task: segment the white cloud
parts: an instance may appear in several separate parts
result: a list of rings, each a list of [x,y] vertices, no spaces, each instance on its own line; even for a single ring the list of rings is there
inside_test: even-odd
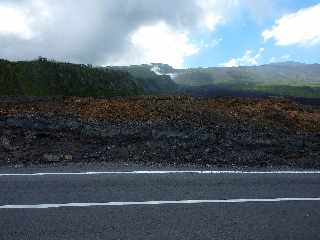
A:
[[[217,38],[219,39],[213,39],[207,42],[208,41],[201,40],[199,46],[202,49],[214,48],[219,45],[222,41],[223,39],[221,38]]]
[[[218,25],[226,22],[231,15],[229,11],[237,6],[237,0],[173,0],[131,0],[127,1],[111,0],[106,1],[96,0],[67,0],[63,1],[49,0],[0,0],[0,57],[14,60],[21,59],[31,59],[41,56],[58,60],[82,63],[103,64],[107,63],[114,65],[121,62],[135,64],[153,61],[159,61],[182,67],[186,57],[197,53],[202,46],[194,43],[192,37],[201,34],[214,31]]]
[[[199,50],[196,45],[192,44],[190,41],[188,33],[184,32],[178,32],[171,28],[163,22],[161,22],[154,25],[141,27],[131,35],[131,47],[128,53],[128,56],[121,56],[117,59],[112,60],[113,64],[120,65],[140,64],[147,63],[166,63],[176,68],[182,68],[184,65],[184,61],[186,57],[196,54]],[[135,56],[130,58],[130,56]]]
[[[291,55],[289,54],[285,54],[285,55],[280,56],[282,57],[272,57],[269,61],[269,63],[273,63],[282,62],[289,61],[291,59]]]
[[[290,60],[291,56],[290,54],[286,54],[286,55],[281,56],[280,59],[286,61]]]
[[[31,38],[33,34],[29,24],[28,23],[28,18],[27,14],[20,9],[15,8],[8,6],[1,6],[0,4],[0,35],[13,35],[20,38],[25,39],[29,39]]]
[[[217,26],[218,25],[226,22],[231,11],[237,7],[239,6],[238,0],[223,0],[225,1],[217,0],[196,0],[196,1],[202,12],[202,14],[200,18],[200,27],[204,27],[208,30],[210,31],[214,31]]]
[[[262,35],[265,41],[272,39],[276,40],[276,45],[283,46],[292,45],[311,46],[320,43],[320,29],[319,25],[320,21],[320,4],[315,5],[315,6],[298,11],[298,12],[283,16],[283,17],[277,20],[275,26],[272,27],[272,29],[266,30],[262,33]]]
[[[277,58],[275,57],[271,57],[269,61],[269,63],[276,63],[277,62]]]
[[[260,48],[258,52],[255,55],[251,50],[247,50],[243,57],[236,58],[230,59],[228,62],[220,64],[220,66],[227,67],[233,67],[246,66],[250,66],[257,65],[260,63],[258,62],[262,55],[262,54],[265,50],[264,48]]]

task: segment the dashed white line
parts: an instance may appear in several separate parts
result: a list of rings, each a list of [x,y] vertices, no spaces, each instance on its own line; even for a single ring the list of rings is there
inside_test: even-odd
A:
[[[95,203],[76,203],[54,204],[48,204],[26,205],[6,205],[0,206],[0,209],[38,209],[61,208],[67,208],[76,207],[80,208],[87,207],[107,207],[136,206],[140,205],[144,206],[155,205],[170,205],[193,204],[215,204],[224,203],[228,204],[251,203],[268,203],[291,202],[316,201],[320,201],[320,198],[276,198],[272,199],[236,199],[214,200],[192,200],[170,201],[156,201],[134,202],[117,202]]]
[[[172,174],[202,174],[206,175],[229,174],[248,175],[255,174],[259,175],[276,174],[298,174],[302,175],[311,174],[320,174],[320,171],[108,171],[106,172],[55,172],[33,173],[4,173],[0,174],[0,177],[21,176],[39,176],[62,175],[149,175]]]

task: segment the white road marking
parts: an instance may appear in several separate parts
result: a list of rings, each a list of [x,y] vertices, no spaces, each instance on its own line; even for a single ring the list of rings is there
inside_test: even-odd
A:
[[[320,174],[320,171],[110,171],[106,172],[55,172],[33,173],[6,173],[0,174],[0,177],[21,176],[46,176],[55,175],[59,176],[60,175],[149,175],[172,174],[205,174],[209,175],[209,174],[213,175],[222,174],[238,174],[240,175],[247,174],[245,175],[258,174],[264,175],[269,174],[298,174],[302,175],[309,174]]]
[[[153,205],[167,205],[172,204],[176,205],[185,204],[202,204],[235,203],[267,203],[290,202],[314,201],[320,201],[320,198],[277,198],[273,199],[236,199],[214,200],[192,200],[170,201],[156,201],[134,202],[117,202],[95,203],[77,203],[55,204],[48,204],[26,205],[6,205],[0,206],[0,209],[40,209],[59,208],[82,207],[96,207],[119,206],[131,206],[140,205],[144,206]]]

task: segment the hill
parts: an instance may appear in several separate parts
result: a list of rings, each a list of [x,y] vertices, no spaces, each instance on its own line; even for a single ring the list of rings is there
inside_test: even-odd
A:
[[[257,97],[276,96],[286,96],[308,98],[320,98],[320,64],[314,64],[310,65],[292,62],[277,63],[259,66],[227,68],[223,67],[180,69],[175,69],[168,65],[158,63],[128,66],[94,67],[90,65],[63,63],[48,60],[40,57],[37,61],[28,61],[12,62],[5,60],[0,60],[0,95],[50,96],[60,95],[65,96],[121,96],[144,95],[189,95],[206,97],[225,96]]]
[[[197,90],[202,87],[207,86],[215,87],[218,89],[247,92],[253,92],[257,94],[268,95],[292,96],[297,97],[320,98],[320,64],[304,64],[292,62],[286,62],[284,63],[277,63],[259,66],[245,67],[233,67],[229,68],[223,67],[204,68],[184,69],[176,70],[175,73],[176,77],[175,78],[176,83],[186,86],[193,87]]]
[[[143,65],[122,66],[120,67],[109,67],[112,69],[126,71],[131,74],[134,78],[136,83],[143,88],[145,93],[153,95],[156,94],[171,94],[176,93],[178,89],[178,85],[171,79],[170,75],[166,75],[168,72],[167,68],[171,68],[169,65],[161,64],[162,68],[166,70],[165,72],[157,72],[157,65],[150,64],[152,65],[143,64]]]
[[[137,95],[142,93],[143,89],[137,85],[132,76],[127,72],[101,68],[96,68],[89,65],[85,65],[65,63],[61,63],[40,58],[35,61],[10,62],[5,60],[0,60],[0,95],[16,95],[39,96],[52,96],[56,95],[75,96],[98,96]]]

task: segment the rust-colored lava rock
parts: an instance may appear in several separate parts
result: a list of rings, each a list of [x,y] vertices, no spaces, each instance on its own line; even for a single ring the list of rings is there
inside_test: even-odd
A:
[[[167,96],[155,97],[144,97],[114,98],[91,98],[69,97],[42,98],[2,97],[0,101],[0,165],[63,162],[116,162],[120,161],[131,162],[171,164],[195,164],[215,166],[290,166],[308,168],[316,168],[320,166],[320,107],[303,105],[289,99],[281,98],[252,99],[238,98],[195,98],[184,96]]]

